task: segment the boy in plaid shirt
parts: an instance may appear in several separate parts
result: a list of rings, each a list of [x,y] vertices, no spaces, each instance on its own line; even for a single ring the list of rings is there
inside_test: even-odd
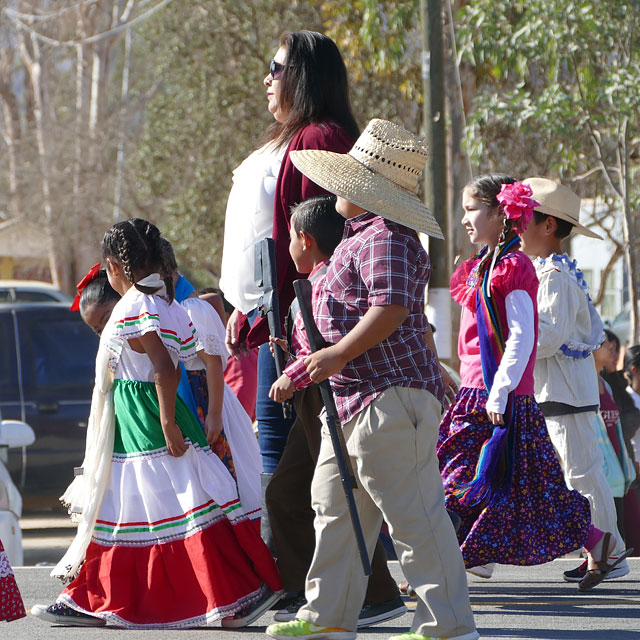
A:
[[[308,376],[304,360],[311,352],[296,301],[288,314],[293,323],[291,334],[291,350],[296,358],[291,360],[278,380],[273,384],[269,394],[272,400],[281,402],[293,397],[296,415],[281,459],[266,490],[266,501],[278,563],[285,591],[292,595],[274,616],[275,621],[286,621],[294,619],[298,609],[305,603],[304,592],[305,578],[312,560],[315,546],[314,515],[311,505],[310,490],[313,473],[320,448],[322,426],[319,416],[322,405],[319,389]],[[344,220],[335,210],[336,197],[326,194],[307,199],[292,210],[290,237],[290,253],[299,273],[309,273],[315,296],[321,287],[331,255],[342,238]],[[372,573],[368,586],[364,604],[358,618],[358,628],[392,619],[405,613],[406,609],[387,565],[387,558],[382,543],[378,541],[372,560]],[[273,338],[269,340],[287,350],[286,340]]]
[[[332,345],[305,358],[307,372],[314,383],[329,378],[358,485],[354,494],[369,552],[373,550],[383,518],[387,523],[404,573],[419,599],[411,631],[401,637],[407,640],[446,638],[450,640],[474,640],[478,637],[470,606],[465,572],[455,533],[445,509],[443,490],[435,452],[444,388],[437,359],[424,340],[429,327],[424,312],[425,289],[430,271],[429,259],[415,230],[443,238],[436,220],[416,196],[418,180],[427,160],[425,143],[395,124],[373,119],[348,154],[311,151],[292,152],[291,159],[300,171],[338,197],[336,209],[346,220],[343,240],[334,252],[323,283],[312,305],[321,335]],[[315,512],[316,548],[306,584],[307,604],[299,610],[295,621],[271,625],[266,634],[279,640],[315,638],[353,640],[366,586],[330,440],[325,428],[312,485],[312,501]]]

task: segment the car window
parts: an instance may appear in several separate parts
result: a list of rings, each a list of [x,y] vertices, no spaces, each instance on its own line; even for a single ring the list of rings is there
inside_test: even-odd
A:
[[[98,342],[98,338],[80,319],[69,314],[70,319],[35,319],[30,324],[30,346],[33,384],[37,387],[69,387],[86,386],[93,383]]]
[[[11,291],[8,289],[0,289],[0,303],[6,302],[10,302],[12,299],[11,295]]]
[[[13,328],[13,318],[11,314],[0,314],[0,387],[3,391],[2,396],[6,393],[8,395],[17,392],[18,384],[14,329]]]
[[[39,291],[29,291],[16,289],[14,293],[16,302],[59,302],[59,299],[50,293]]]

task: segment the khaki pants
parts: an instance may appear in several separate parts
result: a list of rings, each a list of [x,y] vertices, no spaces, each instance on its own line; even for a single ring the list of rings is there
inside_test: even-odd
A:
[[[436,398],[426,390],[394,387],[385,391],[342,428],[358,483],[354,494],[369,553],[373,551],[383,518],[387,522],[403,572],[419,598],[411,630],[427,636],[450,637],[474,632],[475,626],[470,606],[465,570],[454,530],[444,506],[444,494],[435,451],[441,407]],[[355,630],[367,585],[362,569],[335,458],[326,426],[324,426],[320,453],[312,485],[312,499],[315,512],[316,548],[306,584],[307,605],[299,610],[297,617],[324,626]]]
[[[305,581],[313,556],[315,547],[314,521],[315,515],[311,505],[311,484],[321,445],[321,433],[322,423],[319,417],[323,405],[319,387],[314,385],[295,393],[294,398],[296,418],[290,431],[283,454],[266,490],[266,502],[278,564],[284,589],[288,592],[297,592],[304,589]],[[369,579],[365,600],[365,604],[379,604],[393,600],[400,595],[395,581],[390,574],[387,563],[387,557],[382,543],[378,540],[371,562],[372,573]]]
[[[612,533],[618,541],[617,553],[624,549],[623,539],[617,528],[617,513],[613,497],[603,469],[604,460],[597,441],[596,412],[585,412],[576,414],[569,414],[545,418],[549,435],[558,455],[568,488],[575,490],[590,501],[592,525],[603,531]]]

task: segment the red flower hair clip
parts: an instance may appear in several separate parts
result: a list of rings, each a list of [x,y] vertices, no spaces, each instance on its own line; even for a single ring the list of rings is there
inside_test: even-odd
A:
[[[71,311],[76,311],[80,309],[79,304],[81,295],[84,290],[98,275],[100,271],[101,264],[97,263],[91,267],[88,273],[82,278],[80,282],[76,285],[77,293],[70,308]]]
[[[512,222],[513,229],[520,235],[527,227],[533,216],[533,211],[540,203],[532,198],[533,192],[529,186],[519,182],[515,182],[511,184],[503,184],[500,192],[496,197],[499,203],[503,205],[506,218]]]

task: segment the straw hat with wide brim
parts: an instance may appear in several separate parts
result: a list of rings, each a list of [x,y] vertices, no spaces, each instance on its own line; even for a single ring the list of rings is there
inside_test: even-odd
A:
[[[579,223],[580,209],[580,197],[566,187],[550,179],[537,177],[526,178],[523,182],[533,190],[533,197],[539,204],[534,210],[574,224],[574,231],[585,236],[602,240],[601,236]]]
[[[348,154],[342,154],[320,150],[299,150],[290,152],[291,161],[303,174],[328,191],[385,218],[440,239],[444,237],[438,223],[429,210],[417,196],[418,182],[427,162],[428,148],[424,141],[400,126],[380,119],[373,119],[369,123]]]

